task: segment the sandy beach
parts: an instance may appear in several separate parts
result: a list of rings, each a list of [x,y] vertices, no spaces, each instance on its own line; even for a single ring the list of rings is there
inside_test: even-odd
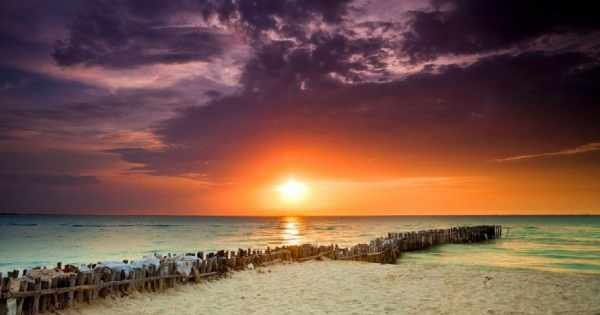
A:
[[[234,273],[229,278],[197,284],[179,286],[162,294],[136,294],[123,298],[110,298],[98,301],[92,305],[82,305],[63,311],[64,315],[146,314],[381,314],[600,314],[600,276],[579,274],[507,269],[496,269],[407,262],[391,265],[356,262],[328,261],[311,261],[266,267]]]

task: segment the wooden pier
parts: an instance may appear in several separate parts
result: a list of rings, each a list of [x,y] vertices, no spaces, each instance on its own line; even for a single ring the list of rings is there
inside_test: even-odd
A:
[[[48,313],[67,308],[77,303],[90,303],[99,298],[104,298],[110,295],[127,296],[134,291],[143,292],[159,292],[183,283],[196,282],[223,276],[229,272],[284,262],[301,262],[314,259],[352,260],[379,263],[395,263],[403,252],[421,250],[443,244],[473,243],[501,238],[503,228],[498,225],[483,225],[411,232],[393,233],[373,240],[368,244],[358,244],[349,248],[341,248],[336,245],[320,246],[308,244],[278,247],[264,250],[242,249],[235,251],[222,250],[215,253],[206,254],[199,252],[176,256],[171,254],[137,262],[126,261],[109,264],[92,264],[79,267],[58,263],[55,269],[37,268],[20,272],[16,269],[5,276],[0,272],[0,315],[8,315],[9,300],[14,300],[17,315],[33,315],[43,313]]]

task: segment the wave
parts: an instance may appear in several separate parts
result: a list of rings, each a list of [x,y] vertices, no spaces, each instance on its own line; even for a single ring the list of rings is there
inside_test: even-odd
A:
[[[9,223],[5,225],[14,226],[38,226],[38,224],[34,223]]]

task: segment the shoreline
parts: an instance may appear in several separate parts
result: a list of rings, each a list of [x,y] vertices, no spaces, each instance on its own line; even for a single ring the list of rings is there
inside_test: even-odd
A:
[[[218,314],[250,313],[255,314],[308,314],[412,314],[416,313],[435,314],[506,314],[546,314],[550,313],[571,314],[598,314],[600,310],[600,276],[574,273],[562,273],[534,270],[515,270],[499,267],[485,270],[474,266],[445,265],[400,261],[396,264],[372,264],[363,262],[327,260],[280,264],[232,273],[227,279],[177,287],[160,294],[135,294],[122,298],[107,298],[91,305],[79,305],[61,312],[66,315],[144,314],[197,314],[203,312]]]

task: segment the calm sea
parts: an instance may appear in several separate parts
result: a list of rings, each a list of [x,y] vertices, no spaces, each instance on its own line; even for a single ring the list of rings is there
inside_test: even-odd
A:
[[[308,243],[327,244],[335,243],[345,246],[367,241],[390,232],[397,232],[475,224],[501,224],[504,228],[504,238],[498,241],[468,245],[446,245],[422,252],[406,254],[401,261],[416,260],[429,263],[455,264],[524,269],[537,269],[561,272],[580,272],[600,274],[600,216],[410,216],[376,217],[195,217],[141,216],[54,216],[32,215],[1,215],[0,220],[0,272],[37,266],[52,266],[59,261],[66,263],[86,263],[110,260],[135,259],[154,252],[173,253],[203,251],[207,252],[225,249],[274,247],[279,245]]]

